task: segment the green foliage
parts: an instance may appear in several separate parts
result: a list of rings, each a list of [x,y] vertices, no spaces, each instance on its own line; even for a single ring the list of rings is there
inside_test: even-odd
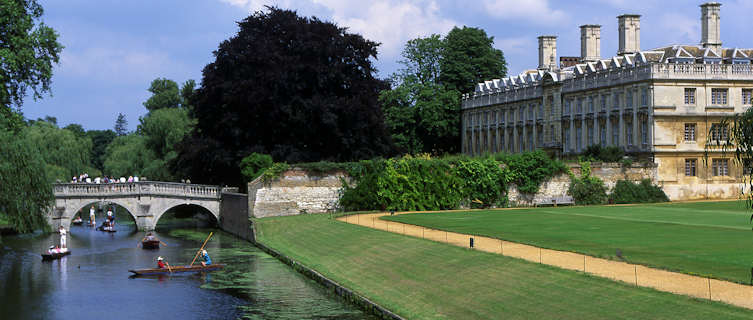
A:
[[[324,161],[318,161],[320,162],[301,163],[295,164],[295,167],[305,170],[311,174],[324,174],[333,172],[338,171],[343,171],[347,172],[353,164],[349,162],[341,162],[343,163]]]
[[[46,174],[45,163],[40,153],[23,139],[22,133],[16,133],[0,128],[0,210],[6,217],[11,226],[16,230],[23,233],[35,230],[48,228],[47,224],[46,215],[53,202],[52,187]]]
[[[533,194],[538,192],[539,186],[546,180],[557,174],[567,172],[568,169],[566,165],[560,161],[550,158],[547,154],[539,150],[537,151],[510,155],[500,154],[496,155],[497,160],[506,164],[511,176],[511,182],[515,184],[520,192]]]
[[[157,159],[153,151],[146,147],[146,142],[147,138],[138,134],[131,134],[129,135],[116,137],[106,149],[106,157],[104,163],[104,174],[110,176],[119,177],[123,176],[127,177],[132,175],[141,176],[145,176],[152,180],[161,180],[160,177],[156,177],[150,174],[158,171],[155,165],[151,167],[152,172],[147,173],[144,169]]]
[[[268,155],[256,153],[252,153],[241,160],[241,173],[245,178],[246,182],[252,181],[264,173],[266,169],[272,167],[273,163],[272,157]]]
[[[64,181],[68,181],[73,177],[85,172],[93,175],[97,173],[95,168],[91,167],[90,152],[92,145],[91,139],[87,137],[77,137],[72,130],[61,129],[47,121],[36,121],[22,131],[24,132],[20,137],[25,145],[29,146],[33,151],[40,156],[44,163],[45,175],[52,182],[57,180]]]
[[[146,147],[153,151],[157,157],[169,161],[177,156],[175,148],[178,143],[191,131],[195,124],[195,120],[189,117],[188,110],[180,108],[167,108],[165,109],[159,109],[149,112],[146,116],[139,118],[140,122],[137,131],[146,138]]]
[[[581,177],[578,178],[571,174],[571,183],[567,192],[574,198],[576,204],[583,205],[605,204],[607,200],[607,189],[602,180],[597,177],[591,176],[591,168],[589,162],[581,162]]]
[[[283,162],[276,162],[270,167],[265,169],[262,175],[262,181],[265,183],[269,183],[275,179],[279,178],[282,173],[290,168],[288,164]]]
[[[148,90],[153,95],[143,104],[149,112],[165,108],[177,108],[181,105],[182,99],[181,93],[176,82],[172,80],[164,78],[158,78],[152,81]]]
[[[86,132],[86,136],[92,141],[91,155],[90,156],[91,161],[91,165],[96,169],[103,173],[104,170],[104,163],[106,155],[106,149],[109,145],[116,137],[116,133],[112,130],[90,130]]]
[[[14,105],[20,109],[28,89],[32,89],[32,97],[36,99],[41,98],[43,93],[48,92],[50,88],[53,67],[53,63],[58,63],[63,46],[57,42],[58,34],[42,22],[43,8],[34,0],[16,0],[12,1],[0,1],[0,106],[7,107]]]
[[[660,187],[652,184],[650,179],[644,179],[638,184],[625,180],[621,180],[617,182],[610,196],[610,201],[618,204],[668,202],[669,199]]]
[[[624,151],[620,148],[616,146],[612,146],[602,147],[599,145],[592,145],[587,147],[583,154],[583,158],[589,161],[613,162],[617,162],[621,161],[624,156]]]
[[[493,47],[494,38],[487,35],[483,29],[467,27],[462,28],[454,27],[443,40],[443,54],[439,64],[441,69],[440,82],[447,88],[461,93],[472,92],[476,84],[485,80],[505,77],[507,73],[507,65],[502,51]]]
[[[502,206],[507,202],[506,192],[508,183],[512,177],[508,169],[502,169],[499,163],[492,158],[483,158],[481,159],[461,159],[455,162],[451,162],[454,166],[454,171],[459,178],[464,181],[463,188],[460,190],[462,198],[471,200],[471,205],[479,207]],[[475,202],[480,201],[481,203]]]

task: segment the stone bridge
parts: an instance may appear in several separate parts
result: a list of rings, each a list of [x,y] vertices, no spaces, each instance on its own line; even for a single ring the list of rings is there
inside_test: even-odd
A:
[[[133,217],[139,230],[154,230],[160,217],[171,208],[182,205],[195,205],[206,209],[219,223],[222,189],[218,186],[163,182],[146,181],[145,182],[96,184],[87,183],[63,184],[54,184],[55,204],[48,217],[50,225],[55,229],[62,225],[68,229],[73,218],[78,211],[94,202],[107,202],[119,205],[126,209]],[[84,210],[82,218],[87,219],[89,210]]]

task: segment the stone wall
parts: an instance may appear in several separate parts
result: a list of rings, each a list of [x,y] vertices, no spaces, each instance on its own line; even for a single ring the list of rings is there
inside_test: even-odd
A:
[[[292,169],[282,173],[280,178],[265,184],[259,177],[248,185],[249,194],[248,205],[253,217],[259,218],[273,216],[283,216],[296,215],[304,213],[322,213],[334,211],[337,207],[343,178],[347,178],[345,172],[334,172],[326,174],[311,174],[301,169]]]
[[[657,182],[657,173],[656,166],[651,164],[633,164],[627,168],[618,163],[591,163],[592,175],[603,180],[608,189],[612,189],[618,180],[628,180],[637,182],[648,177],[655,185]],[[567,191],[570,184],[570,179],[568,174],[561,174],[543,183],[536,194],[521,194],[513,183],[508,189],[508,199],[514,204],[520,206],[530,206],[538,203],[543,202],[552,197],[559,197],[567,195]],[[572,173],[579,177],[581,174],[581,165],[572,163],[568,165]]]
[[[221,196],[219,225],[221,229],[227,232],[249,241],[254,241],[254,236],[249,219],[248,202],[248,196],[244,194],[223,191]]]

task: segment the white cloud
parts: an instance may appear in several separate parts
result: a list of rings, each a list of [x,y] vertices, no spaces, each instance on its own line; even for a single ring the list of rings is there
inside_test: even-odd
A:
[[[265,5],[276,5],[283,8],[297,9],[300,15],[315,15],[322,19],[336,22],[339,26],[348,28],[350,32],[361,34],[367,39],[381,43],[379,50],[380,55],[392,59],[398,55],[406,41],[413,38],[427,36],[435,33],[444,34],[458,23],[441,15],[440,7],[436,0],[393,0],[371,1],[331,0],[313,0],[297,1],[281,0],[276,1],[258,0],[220,0],[226,3],[240,7],[247,10],[259,10]]]
[[[493,17],[504,19],[512,19],[525,20],[529,23],[543,25],[551,25],[561,23],[567,20],[568,16],[564,11],[560,10],[552,9],[549,4],[548,0],[482,0],[483,8],[487,14]]]
[[[666,44],[695,44],[699,42],[701,38],[700,35],[701,28],[700,23],[700,19],[697,18],[675,13],[666,13],[661,16],[660,21],[661,34]]]

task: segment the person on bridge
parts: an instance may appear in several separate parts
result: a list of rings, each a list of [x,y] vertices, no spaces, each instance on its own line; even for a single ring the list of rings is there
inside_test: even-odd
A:
[[[212,265],[212,261],[206,250],[202,250],[202,257],[203,261],[201,261],[202,266]]]
[[[66,238],[66,234],[67,232],[63,226],[61,226],[59,227],[60,239],[60,247],[63,248],[67,248]]]
[[[157,261],[158,268],[163,269],[167,268],[166,267],[166,265],[161,256],[158,256]]]

